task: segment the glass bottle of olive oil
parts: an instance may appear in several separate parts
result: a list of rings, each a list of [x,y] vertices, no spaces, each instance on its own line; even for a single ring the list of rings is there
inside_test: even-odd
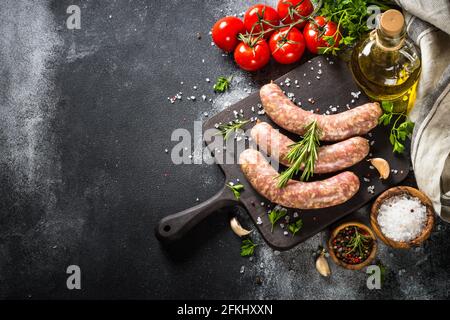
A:
[[[401,12],[392,9],[383,13],[379,19],[377,28],[357,44],[353,51],[351,61],[351,69],[354,77],[359,86],[363,89],[368,96],[377,101],[388,101],[393,102],[395,112],[410,111],[414,103],[417,83],[419,78],[421,68],[420,55],[411,41],[406,38],[406,34],[404,18]]]

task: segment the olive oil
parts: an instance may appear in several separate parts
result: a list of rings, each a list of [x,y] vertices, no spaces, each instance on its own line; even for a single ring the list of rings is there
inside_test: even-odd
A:
[[[354,77],[359,86],[363,89],[368,96],[377,101],[388,101],[393,102],[395,112],[410,111],[414,103],[417,84],[420,75],[421,67],[420,56],[414,45],[406,36],[403,14],[396,10],[388,10],[379,19],[378,28],[370,33],[367,37],[361,40],[355,47],[352,54],[351,63],[351,69]]]

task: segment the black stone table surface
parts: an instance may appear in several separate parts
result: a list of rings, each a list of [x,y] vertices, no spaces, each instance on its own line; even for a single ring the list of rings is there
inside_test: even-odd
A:
[[[450,290],[450,256],[449,227],[439,221],[430,239],[421,247],[407,251],[395,250],[380,244],[378,258],[386,267],[386,280],[380,290],[369,290],[366,285],[367,273],[347,271],[331,264],[333,275],[328,279],[320,278],[314,267],[313,252],[328,239],[325,231],[292,250],[280,253],[268,248],[256,232],[254,238],[260,245],[252,259],[239,257],[240,241],[229,229],[229,217],[237,214],[244,225],[251,227],[250,221],[240,207],[219,211],[205,221],[180,243],[167,247],[160,246],[152,230],[162,217],[189,207],[212,196],[224,185],[223,175],[215,164],[176,165],[171,162],[170,151],[178,142],[170,140],[174,129],[183,128],[194,134],[194,122],[216,113],[295,67],[271,64],[261,72],[252,75],[238,70],[231,59],[212,46],[208,31],[216,19],[229,14],[240,14],[249,4],[243,1],[199,1],[57,0],[51,1],[1,0],[0,9],[0,297],[32,299],[111,298],[146,299],[192,298],[239,299],[424,299],[447,298]],[[68,290],[66,268],[75,264],[81,269],[81,290]],[[233,76],[232,90],[222,95],[213,94],[212,83],[220,75]],[[69,5],[78,5],[81,10],[81,29],[69,30],[66,25]],[[168,98],[181,91],[184,99],[171,104]],[[356,213],[356,218],[367,219],[368,207]],[[195,101],[187,101],[187,96],[196,96]]]

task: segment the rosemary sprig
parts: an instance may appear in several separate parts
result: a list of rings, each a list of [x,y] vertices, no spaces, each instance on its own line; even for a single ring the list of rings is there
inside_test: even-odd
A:
[[[237,120],[232,123],[226,124],[219,126],[220,134],[222,134],[224,138],[224,140],[227,140],[233,132],[236,132],[237,130],[242,128],[245,124],[249,122],[249,120],[244,120],[246,121],[241,120]]]
[[[365,251],[368,250],[368,244],[370,240],[369,236],[365,236],[358,232],[357,228],[355,226],[355,233],[350,240],[348,244],[348,246],[352,248],[349,252],[346,253],[346,255],[357,251],[357,252],[361,258],[362,257]]]
[[[303,172],[300,179],[303,181],[307,181],[312,176],[313,176],[315,164],[317,157],[317,153],[320,142],[319,143],[320,129],[315,120],[306,126],[306,132],[302,140],[290,146],[290,150],[286,158],[291,164],[289,168],[281,173],[278,177],[278,188],[283,188],[294,175],[296,175],[303,165]]]

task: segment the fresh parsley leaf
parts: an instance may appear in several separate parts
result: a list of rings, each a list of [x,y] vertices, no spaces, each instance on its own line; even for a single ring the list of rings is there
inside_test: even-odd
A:
[[[271,232],[273,232],[274,227],[277,222],[278,221],[287,214],[287,210],[283,208],[279,209],[277,208],[275,208],[271,210],[268,215],[270,223],[271,223]]]
[[[392,120],[395,119],[392,126],[390,133],[389,140],[393,147],[393,151],[399,153],[403,153],[405,149],[404,143],[409,136],[413,133],[414,123],[406,119],[406,112],[394,112],[394,106],[392,102],[386,101],[382,101],[382,108],[384,112],[383,114],[379,119],[379,124],[383,124],[385,126],[391,125]]]
[[[382,104],[382,109],[387,113],[392,113],[393,111],[393,107],[394,107],[392,102],[390,101],[382,101],[381,106]]]
[[[231,76],[227,78],[222,76],[218,78],[217,78],[216,82],[213,87],[214,91],[223,93],[229,89],[232,78],[232,76]]]
[[[234,195],[237,200],[239,200],[240,199],[241,191],[245,190],[243,185],[239,183],[240,184],[235,184],[227,183],[226,186],[230,188]]]
[[[322,37],[330,46],[335,45],[335,40],[338,36],[342,37],[338,44],[338,48],[319,48],[319,54],[329,53],[336,54],[339,52],[339,47],[346,46],[352,46],[368,31],[367,20],[370,14],[367,9],[370,5],[374,4],[381,8],[382,11],[389,9],[389,5],[388,1],[382,0],[323,0],[323,5],[318,14],[325,17],[328,20],[335,22],[338,26],[337,31],[332,35]]]
[[[258,244],[252,243],[254,242],[250,239],[244,239],[242,242],[240,255],[243,257],[248,256],[250,256],[254,254],[254,250]]]
[[[302,219],[299,219],[293,223],[289,224],[288,226],[288,230],[292,233],[292,237],[294,237],[297,232],[303,227],[303,223]]]

